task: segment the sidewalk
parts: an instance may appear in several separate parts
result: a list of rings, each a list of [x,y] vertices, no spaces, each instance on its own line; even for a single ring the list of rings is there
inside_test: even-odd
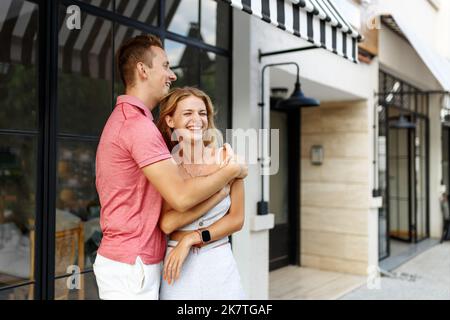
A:
[[[441,243],[415,257],[390,273],[390,275],[382,277],[380,283],[380,289],[368,289],[366,284],[340,298],[343,300],[417,300],[421,299],[428,300],[450,300],[450,242]]]
[[[278,300],[278,299],[295,300],[334,300],[349,292],[359,287],[366,282],[366,277],[345,274],[295,266],[288,266],[271,272],[270,273],[269,299]]]

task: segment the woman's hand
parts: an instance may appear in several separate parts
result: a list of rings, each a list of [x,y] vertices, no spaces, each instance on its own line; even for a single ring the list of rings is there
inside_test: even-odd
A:
[[[167,281],[170,285],[176,280],[178,279],[184,262],[192,246],[202,241],[201,240],[197,232],[193,232],[186,235],[178,242],[177,246],[170,251],[164,262],[163,279]]]

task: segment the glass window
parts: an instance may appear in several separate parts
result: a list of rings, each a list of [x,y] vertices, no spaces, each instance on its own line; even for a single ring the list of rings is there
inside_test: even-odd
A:
[[[81,0],[79,1],[85,2],[93,6],[99,7],[103,9],[112,10],[113,4],[113,0]]]
[[[34,255],[34,231],[36,203],[36,171],[37,137],[30,137],[6,135],[0,135],[0,287],[25,282],[34,279],[34,267],[32,263]]]
[[[0,129],[32,130],[37,128],[38,94],[36,61],[37,61],[37,51],[38,45],[37,41],[38,29],[38,9],[37,5],[27,1],[13,0],[15,1],[0,1],[0,41],[2,49],[0,51]]]
[[[230,128],[229,109],[230,111],[229,90],[229,59],[225,57],[208,52],[201,55],[204,57],[200,62],[201,68],[201,80],[200,78],[201,89],[205,91],[211,98],[214,105],[216,114],[215,121],[216,127],[221,130],[225,140],[226,135],[226,129]]]
[[[165,43],[165,50],[169,60],[172,70],[177,76],[177,81],[173,84],[177,87],[190,86],[194,86],[198,87],[200,84],[200,61],[206,60],[210,60],[209,56],[204,52],[197,48],[168,40]]]
[[[13,288],[12,289],[0,290],[0,300],[32,300],[34,296],[34,285],[32,284],[30,285],[25,285]]]
[[[102,236],[99,221],[100,207],[95,185],[95,158],[99,137],[113,106],[112,96],[113,92],[113,35],[112,22],[90,15],[85,15],[81,30],[69,30],[68,35],[62,26],[59,36],[60,67],[58,90],[58,115],[59,125],[57,151],[56,224],[55,243],[55,273],[56,277],[67,275],[73,267],[82,271],[91,269]],[[60,280],[55,280],[55,298],[59,299],[61,294]]]
[[[25,299],[33,297],[32,286],[23,286],[13,289],[1,290],[5,286],[24,284],[34,280],[34,268],[33,261],[35,250],[34,236],[35,232],[34,228],[36,213],[36,179],[38,111],[38,75],[36,66],[38,50],[38,5],[27,1],[15,0],[0,2],[0,42],[2,47],[0,51],[0,299]],[[17,130],[15,134],[10,133],[10,129]]]
[[[198,39],[208,44],[228,49],[229,45],[230,5],[222,1],[208,0],[168,0],[165,5],[165,24],[169,31],[175,33],[192,38]]]
[[[55,300],[99,300],[98,289],[94,273],[93,272],[89,272],[80,275],[74,274],[72,276],[61,278],[55,280]]]
[[[112,105],[111,93],[112,89],[112,71],[113,65],[112,42],[112,23],[101,18],[86,14],[80,30],[68,30],[63,23],[59,33],[59,53],[60,71],[58,75],[58,112],[59,128],[62,133],[71,134],[79,134],[95,136],[100,135],[104,125],[111,111]],[[65,7],[61,7],[61,19],[65,18]]]
[[[122,44],[127,40],[138,35],[147,34],[140,30],[133,28],[124,26],[119,24],[115,24],[114,47],[114,52],[116,56],[118,50]],[[125,89],[121,79],[120,74],[117,68],[117,65],[115,65],[114,93],[114,97],[113,104],[116,102],[117,96],[121,95],[125,93]],[[118,58],[115,56],[114,61]]]
[[[92,267],[102,235],[99,222],[100,212],[100,207],[95,185],[95,158],[97,142],[78,141],[60,138],[58,146],[57,191],[56,208],[55,263],[55,272],[57,276],[67,274],[67,268],[73,265],[77,266],[82,270],[88,269]]]
[[[225,57],[190,46],[167,40],[165,43],[165,49],[169,58],[172,68],[178,79],[174,84],[175,87],[192,86],[198,87],[207,93],[211,98],[215,108],[216,114],[215,122],[217,127],[221,130],[224,138],[226,133],[225,129],[229,128],[229,59]]]
[[[158,21],[159,5],[158,0],[116,0],[116,7],[115,12],[132,19],[135,20],[146,23],[146,24],[156,26]]]

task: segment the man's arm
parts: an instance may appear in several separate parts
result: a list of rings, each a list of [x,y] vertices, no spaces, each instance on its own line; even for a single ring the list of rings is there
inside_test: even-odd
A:
[[[185,226],[191,223],[199,218],[214,207],[228,195],[230,190],[229,185],[225,187],[205,201],[197,205],[185,212],[179,212],[171,208],[170,207],[167,202],[164,202],[162,212],[159,221],[159,225],[161,230],[166,234],[170,234],[176,230]]]
[[[231,160],[227,165],[209,176],[184,179],[179,173],[178,167],[173,159],[167,159],[142,168],[143,173],[147,178],[160,193],[170,206],[181,213],[186,211],[207,199],[224,187],[229,182],[235,178],[247,176],[247,170],[246,166],[238,164],[235,160]]]

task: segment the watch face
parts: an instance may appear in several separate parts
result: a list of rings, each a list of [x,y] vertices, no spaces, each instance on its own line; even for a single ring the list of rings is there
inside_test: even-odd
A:
[[[203,242],[207,242],[211,240],[210,232],[207,230],[203,230],[202,233],[202,240]]]

